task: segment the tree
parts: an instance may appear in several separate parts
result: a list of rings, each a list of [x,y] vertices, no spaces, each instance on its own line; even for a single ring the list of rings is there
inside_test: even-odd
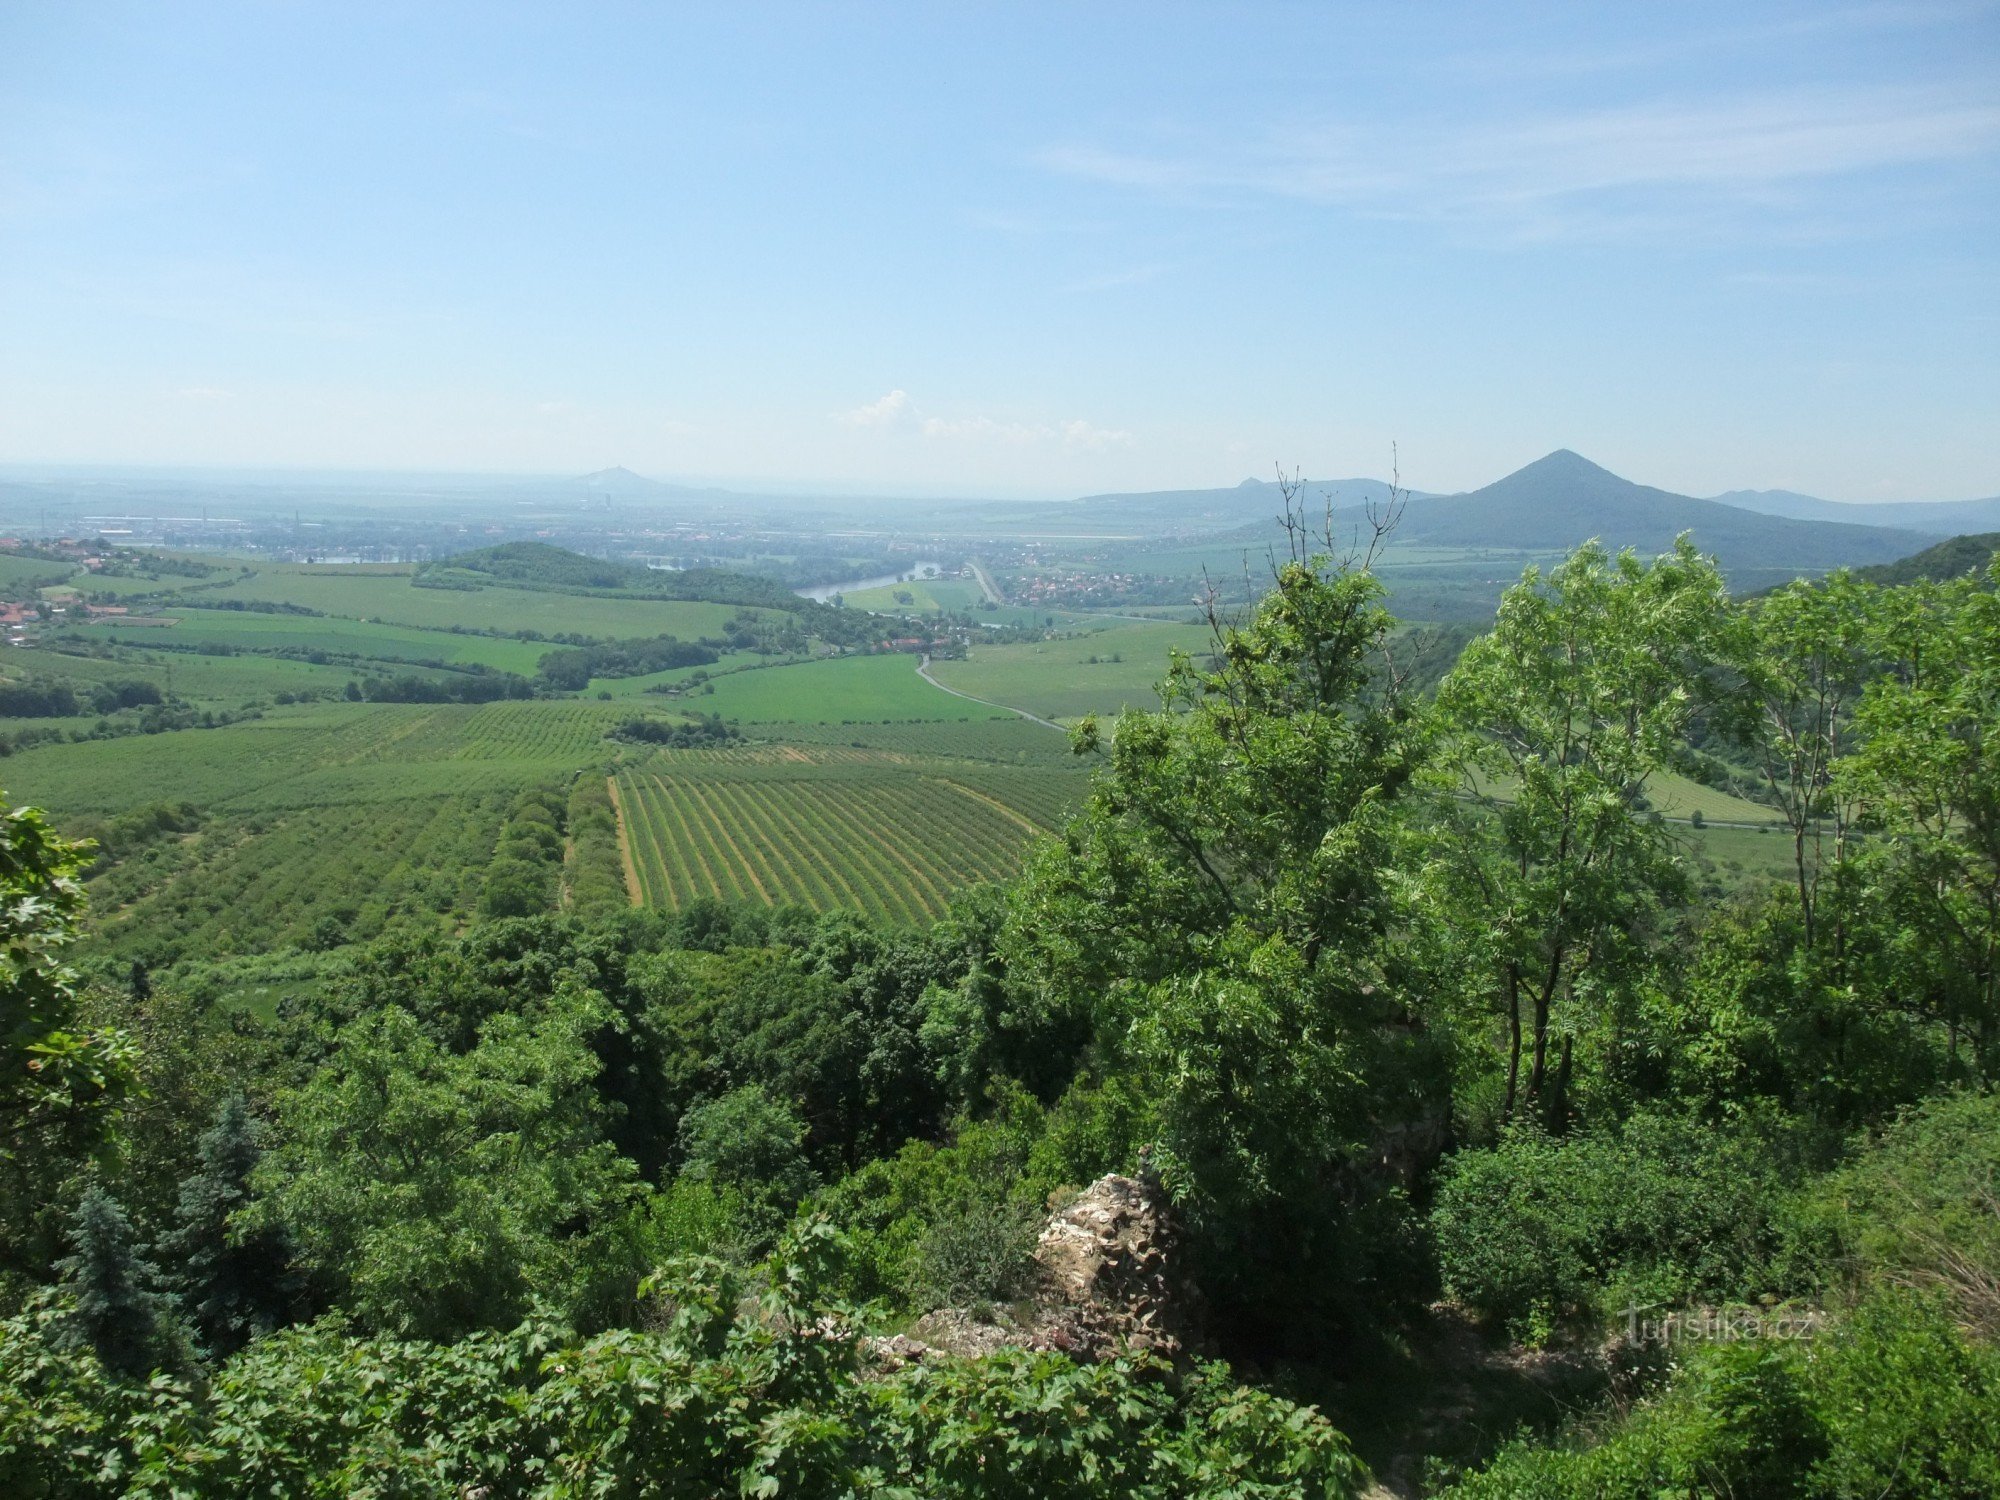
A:
[[[1974,578],[1909,585],[1895,591],[1879,640],[1892,669],[1869,685],[1856,716],[1862,747],[1838,769],[1840,789],[1863,800],[1873,821],[1896,836],[1879,848],[1871,862],[1878,884],[1877,904],[1895,915],[1896,977],[1902,987],[1925,995],[1945,1029],[1952,1066],[1966,1066],[1960,1049],[1970,1042],[1972,1068],[1988,1079],[2000,1072],[2000,559],[1995,559],[1984,587]]]
[[[1175,655],[1155,713],[1126,712],[1108,746],[1090,720],[1076,734],[1080,751],[1109,750],[1083,811],[1033,863],[1018,892],[1008,934],[1009,981],[1039,1016],[1090,1016],[1092,1071],[1137,1077],[1155,1122],[1148,1161],[1199,1233],[1212,1288],[1274,1334],[1304,1326],[1307,1307],[1362,1286],[1366,1274],[1342,1246],[1383,1184],[1372,1143],[1416,1120],[1443,1118],[1446,1069],[1436,1065],[1432,1037],[1396,979],[1397,891],[1387,876],[1400,831],[1400,803],[1425,752],[1425,721],[1403,698],[1386,648],[1391,622],[1370,564],[1388,528],[1379,526],[1367,548],[1336,561],[1330,535],[1313,537],[1292,508],[1290,556],[1274,566],[1273,586],[1244,625],[1228,625],[1211,609],[1212,648],[1206,661]]]
[[[1671,553],[1644,565],[1629,550],[1612,559],[1594,542],[1579,548],[1546,577],[1532,565],[1503,597],[1492,632],[1471,642],[1440,688],[1439,707],[1456,739],[1454,762],[1463,793],[1482,808],[1454,819],[1458,837],[1426,873],[1435,902],[1433,919],[1466,924],[1464,955],[1481,966],[1508,1028],[1504,1120],[1523,1103],[1556,1130],[1565,1123],[1574,1043],[1592,1010],[1605,1007],[1642,949],[1640,940],[1659,903],[1679,891],[1681,871],[1663,825],[1635,811],[1649,777],[1671,762],[1706,695],[1729,604],[1718,568],[1681,537]]]
[[[62,1288],[74,1302],[69,1319],[70,1339],[77,1345],[90,1347],[108,1369],[127,1375],[142,1375],[152,1368],[163,1349],[162,1300],[146,1286],[154,1273],[135,1245],[132,1227],[119,1203],[94,1183],[85,1192],[70,1223],[72,1254],[56,1264]]]
[[[685,1178],[742,1192],[755,1230],[771,1239],[815,1181],[803,1150],[805,1129],[794,1112],[753,1083],[691,1108],[682,1119],[680,1132]]]
[[[1853,710],[1875,669],[1880,592],[1840,570],[1817,583],[1797,581],[1751,605],[1737,656],[1743,682],[1743,710],[1736,734],[1753,752],[1766,784],[1793,837],[1796,892],[1805,948],[1820,946],[1821,882],[1830,872],[1838,882],[1847,863],[1854,811],[1852,790],[1834,774],[1851,738]]]
[[[129,1086],[136,1053],[128,1036],[116,1027],[81,1024],[73,976],[62,962],[63,950],[72,939],[85,900],[79,876],[90,847],[60,839],[34,808],[0,809],[0,1271],[37,1272],[54,1252],[54,1206],[62,1177],[106,1147],[111,1107]]]
[[[628,1273],[617,1261],[613,1234],[631,1199],[632,1167],[604,1137],[604,1108],[594,1085],[601,1066],[587,1039],[610,1018],[601,996],[564,987],[531,1019],[505,1012],[487,1018],[470,1050],[456,1054],[431,1039],[408,1011],[390,1005],[343,1028],[331,1055],[306,1084],[279,1096],[280,1142],[252,1174],[259,1198],[238,1220],[243,1233],[289,1227],[305,1265],[330,1281],[340,1303],[369,1325],[415,1337],[449,1338],[470,1328],[507,1325],[524,1315],[537,1293],[575,1312],[599,1296],[630,1295],[603,1285]]]
[[[295,1247],[281,1224],[269,1222],[246,1230],[235,1221],[250,1201],[250,1180],[262,1155],[263,1128],[239,1092],[223,1101],[213,1126],[198,1140],[199,1169],[182,1184],[173,1230],[158,1246],[169,1264],[168,1280],[208,1351],[229,1354],[254,1337],[292,1320],[299,1310],[303,1286],[291,1263]]]

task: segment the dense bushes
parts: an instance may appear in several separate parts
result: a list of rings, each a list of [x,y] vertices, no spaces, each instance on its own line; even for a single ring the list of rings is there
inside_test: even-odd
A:
[[[1507,1448],[1484,1471],[1446,1491],[1453,1500],[1654,1500],[1661,1495],[1752,1495],[1777,1500],[1971,1500],[2000,1493],[2000,1446],[1992,1437],[1992,1413],[2000,1407],[2000,1351],[1968,1340],[1935,1303],[1904,1294],[1881,1294],[1849,1319],[1810,1343],[1748,1342],[1696,1346],[1666,1392],[1621,1416],[1579,1425],[1556,1447],[1524,1439]]]
[[[1787,1187],[1779,1172],[1783,1154],[1767,1134],[1721,1132],[1675,1116],[1641,1115],[1621,1124],[1560,1140],[1523,1126],[1492,1148],[1462,1151],[1447,1163],[1430,1220],[1446,1292],[1482,1313],[1503,1320],[1517,1334],[1542,1339],[1564,1315],[1712,1298],[1741,1300],[1795,1291],[1799,1268],[1785,1264]]]
[[[43,1306],[0,1324],[0,1488],[22,1495],[81,1496],[129,1486],[184,1496],[484,1493],[492,1497],[798,1495],[978,1495],[984,1500],[1192,1500],[1226,1494],[1248,1500],[1338,1500],[1359,1491],[1360,1470],[1343,1438],[1315,1413],[1236,1385],[1223,1368],[1204,1368],[1179,1381],[1143,1357],[1093,1364],[1018,1352],[955,1366],[914,1365],[880,1379],[856,1380],[857,1343],[846,1313],[818,1297],[819,1266],[832,1246],[810,1233],[761,1278],[761,1296],[711,1263],[687,1262],[659,1285],[654,1331],[619,1330],[581,1341],[561,1326],[538,1321],[445,1344],[346,1336],[332,1321],[264,1338],[198,1385],[168,1378],[130,1380],[108,1372],[92,1354],[61,1348],[58,1312]]]

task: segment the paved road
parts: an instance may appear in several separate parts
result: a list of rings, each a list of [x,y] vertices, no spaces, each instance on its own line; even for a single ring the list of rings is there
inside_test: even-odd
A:
[[[976,559],[970,559],[967,564],[972,570],[988,601],[997,606],[1004,605],[1005,601],[992,578],[981,562]]]
[[[916,673],[933,687],[952,696],[1012,713],[1066,735],[1068,731],[1062,726],[1017,707],[985,700],[952,688],[936,680],[929,671],[930,659],[927,654],[920,658]]]

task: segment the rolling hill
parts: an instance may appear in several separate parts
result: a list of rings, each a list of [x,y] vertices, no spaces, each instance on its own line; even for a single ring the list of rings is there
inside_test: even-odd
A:
[[[2000,496],[1962,501],[1865,503],[1836,502],[1784,490],[1759,491],[1735,490],[1711,498],[1719,503],[1757,513],[1794,519],[1894,527],[1943,536],[2000,528]]]
[[[1458,496],[1413,498],[1405,511],[1398,539],[1430,545],[1560,551],[1594,535],[1610,546],[1657,552],[1667,549],[1681,532],[1691,532],[1697,545],[1733,568],[1813,570],[1890,561],[1921,549],[1928,537],[1912,530],[1781,518],[1635,484],[1568,450],[1559,450],[1483,488]]]
[[[1856,576],[1866,581],[1886,585],[1904,584],[1921,579],[1944,581],[1984,570],[1996,552],[2000,552],[2000,532],[1956,536],[1917,553],[1894,562],[1857,569]]]

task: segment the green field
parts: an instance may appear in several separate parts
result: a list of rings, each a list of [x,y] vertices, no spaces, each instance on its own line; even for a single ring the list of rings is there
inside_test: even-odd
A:
[[[840,748],[769,747],[717,752],[666,752],[620,770],[616,783],[634,879],[642,902],[674,907],[700,896],[861,911],[892,922],[919,922],[939,914],[960,887],[1013,876],[1031,840],[1054,827],[1083,784],[1080,774],[1041,767],[1029,770]]]
[[[316,664],[298,660],[259,656],[212,656],[127,649],[110,656],[81,655],[62,650],[24,647],[9,649],[0,659],[0,671],[12,682],[34,677],[58,678],[79,685],[135,680],[149,681],[175,696],[203,706],[232,707],[281,693],[339,693],[356,674],[353,667]],[[15,727],[22,721],[0,720],[0,726]],[[65,721],[80,726],[89,720]]]
[[[500,587],[466,590],[413,587],[408,566],[266,564],[225,587],[202,591],[192,597],[293,603],[331,615],[431,630],[497,631],[507,635],[525,628],[545,635],[578,634],[609,638],[642,638],[669,634],[688,640],[717,635],[739,611],[739,606],[687,601],[623,599]]]
[[[714,693],[684,700],[689,707],[749,724],[796,723],[846,724],[888,721],[982,719],[997,717],[997,711],[940,692],[917,675],[918,657],[905,654],[842,657],[739,673],[713,679]]]
[[[67,583],[80,570],[72,563],[18,556],[0,550],[0,599],[15,600],[32,600],[40,588]]]
[[[1206,626],[1131,623],[1103,629],[1087,637],[998,646],[974,646],[966,660],[934,662],[932,672],[939,682],[978,698],[1026,710],[1044,718],[1066,721],[1088,714],[1113,715],[1125,707],[1158,708],[1155,686],[1165,676],[1170,649],[1205,653],[1211,641]]]
[[[570,774],[581,764],[610,752],[603,734],[632,710],[592,701],[527,701],[482,705],[316,704],[270,710],[263,718],[219,728],[182,730],[169,735],[138,735],[25,750],[6,761],[5,774],[9,795],[66,814],[111,814],[160,801],[190,801],[203,808],[244,812],[380,802],[538,784]]]
[[[161,614],[173,624],[98,622],[83,628],[120,645],[170,649],[211,645],[247,651],[313,651],[393,662],[433,661],[455,665],[479,665],[527,676],[552,648],[548,644],[336,618],[177,607]]]

